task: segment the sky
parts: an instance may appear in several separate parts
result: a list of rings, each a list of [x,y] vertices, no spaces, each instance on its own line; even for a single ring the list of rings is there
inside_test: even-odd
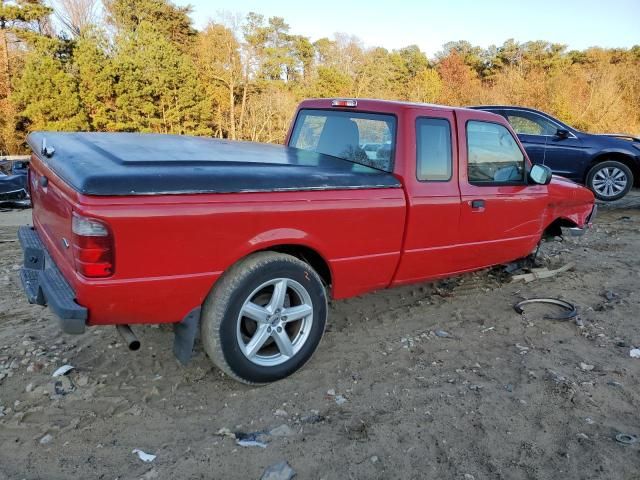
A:
[[[517,0],[393,0],[323,0],[319,1],[299,0],[173,0],[178,5],[192,5],[194,9],[192,16],[197,27],[201,28],[225,12],[244,15],[252,11],[266,16],[282,16],[291,28],[291,33],[309,36],[312,41],[341,32],[359,37],[367,47],[378,46],[394,49],[417,43],[430,57],[439,51],[444,43],[455,40],[468,40],[473,44],[485,48],[492,44],[501,45],[506,39],[513,38],[518,41],[543,40],[566,44],[572,49],[583,49],[592,46],[608,47],[629,47],[640,43],[640,0],[537,0],[524,2]]]

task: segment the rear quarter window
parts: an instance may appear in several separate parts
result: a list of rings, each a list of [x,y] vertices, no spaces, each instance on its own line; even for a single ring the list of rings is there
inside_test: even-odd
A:
[[[451,179],[452,173],[452,159],[451,128],[448,120],[440,118],[423,118],[417,118],[416,125],[417,178],[419,181],[447,181]]]
[[[393,171],[393,162],[395,151],[396,118],[392,115],[357,112],[305,109],[300,111],[295,123],[289,146],[337,157],[354,163],[368,166],[389,172]]]

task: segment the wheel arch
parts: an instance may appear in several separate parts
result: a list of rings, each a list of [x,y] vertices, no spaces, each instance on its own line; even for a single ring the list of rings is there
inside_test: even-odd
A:
[[[601,152],[593,158],[589,164],[587,169],[585,170],[583,182],[586,184],[588,176],[593,167],[600,163],[611,160],[620,162],[627,166],[632,172],[634,179],[634,186],[640,185],[640,166],[633,156],[629,153],[618,151],[610,151],[606,152]]]
[[[251,252],[251,254],[262,251],[269,251],[286,254],[290,255],[310,265],[318,274],[329,291],[333,283],[333,274],[329,262],[315,249],[306,245],[293,243],[284,243],[282,244],[276,244]]]
[[[566,217],[557,217],[547,225],[544,229],[542,234],[542,238],[551,238],[559,236],[562,236],[562,227],[569,228],[573,228],[578,227],[578,224],[574,221]]]

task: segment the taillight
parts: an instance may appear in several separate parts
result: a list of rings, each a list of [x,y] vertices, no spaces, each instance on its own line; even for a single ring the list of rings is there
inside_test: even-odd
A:
[[[72,217],[73,249],[76,267],[77,272],[86,277],[95,278],[112,276],[114,270],[114,262],[113,239],[110,231],[107,225],[103,222],[96,219],[84,217],[74,213]]]

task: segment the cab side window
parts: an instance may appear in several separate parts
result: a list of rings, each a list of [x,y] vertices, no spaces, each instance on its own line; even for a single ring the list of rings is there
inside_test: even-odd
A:
[[[509,130],[502,125],[494,123],[481,121],[468,121],[467,126],[467,138],[468,178],[470,183],[478,185],[523,184],[525,180],[525,161],[524,156],[517,143]]]
[[[451,128],[448,120],[439,118],[418,118],[416,122],[417,178],[420,181],[447,181],[451,179],[452,173],[452,159]]]

